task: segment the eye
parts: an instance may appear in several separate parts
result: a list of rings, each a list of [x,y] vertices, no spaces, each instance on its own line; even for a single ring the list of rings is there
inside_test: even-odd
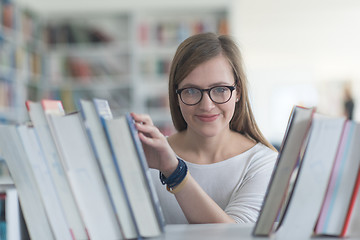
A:
[[[229,88],[225,87],[216,87],[212,89],[212,92],[215,94],[224,94],[228,92],[229,90]]]
[[[195,95],[199,93],[200,91],[198,89],[194,88],[187,88],[183,90],[183,94],[186,95]]]

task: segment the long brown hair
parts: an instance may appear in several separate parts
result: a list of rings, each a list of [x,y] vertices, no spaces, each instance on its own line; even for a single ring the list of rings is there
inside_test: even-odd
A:
[[[182,115],[179,105],[176,90],[180,82],[184,80],[188,75],[192,71],[201,64],[221,54],[226,58],[232,67],[237,91],[240,97],[235,106],[234,114],[230,122],[230,129],[234,131],[238,132],[255,141],[260,142],[274,150],[276,150],[265,138],[259,129],[254,118],[249,101],[247,87],[247,81],[242,64],[242,59],[240,51],[235,42],[230,36],[224,35],[219,35],[212,33],[201,33],[188,38],[181,43],[177,49],[171,65],[169,77],[169,97],[170,109],[173,123],[177,131],[182,131],[187,129],[187,124]]]

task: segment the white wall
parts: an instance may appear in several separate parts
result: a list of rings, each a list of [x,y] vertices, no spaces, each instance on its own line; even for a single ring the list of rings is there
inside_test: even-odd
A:
[[[303,0],[299,1],[291,0],[241,0],[233,2],[231,28],[239,43],[242,50],[250,84],[253,104],[258,122],[265,135],[274,141],[280,141],[284,130],[293,104],[301,104],[305,106],[317,106],[320,111],[330,115],[342,115],[342,81],[351,81],[354,97],[358,103],[356,107],[355,120],[359,119],[360,89],[360,0]]]

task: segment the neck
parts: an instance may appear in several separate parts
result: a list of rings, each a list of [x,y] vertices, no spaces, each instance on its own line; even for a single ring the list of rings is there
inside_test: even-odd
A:
[[[186,145],[187,151],[191,157],[190,161],[199,164],[209,164],[217,162],[224,160],[228,158],[229,153],[231,153],[231,148],[233,136],[235,133],[228,129],[219,135],[212,137],[207,137],[201,136],[195,133],[188,130],[184,132],[184,142]]]

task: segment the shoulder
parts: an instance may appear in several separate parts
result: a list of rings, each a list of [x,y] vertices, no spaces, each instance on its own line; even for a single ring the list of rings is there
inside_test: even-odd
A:
[[[249,153],[248,161],[249,165],[248,164],[249,169],[247,170],[256,172],[263,171],[272,171],[275,165],[278,154],[279,153],[273,150],[261,143],[257,143],[255,146],[248,151]]]

